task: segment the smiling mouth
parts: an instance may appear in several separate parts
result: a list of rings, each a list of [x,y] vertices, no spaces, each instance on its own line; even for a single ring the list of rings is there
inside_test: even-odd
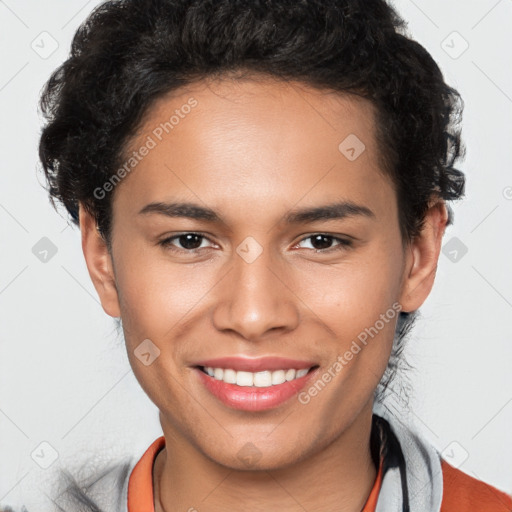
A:
[[[249,387],[262,388],[275,386],[301,378],[317,368],[318,364],[306,369],[296,369],[290,368],[275,370],[265,370],[256,372],[238,371],[228,368],[219,368],[200,366],[196,367],[214,380],[221,381],[227,384],[232,384],[241,387]]]

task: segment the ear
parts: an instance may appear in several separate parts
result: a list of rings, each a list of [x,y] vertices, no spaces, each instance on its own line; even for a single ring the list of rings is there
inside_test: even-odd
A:
[[[120,317],[119,299],[115,281],[115,277],[111,255],[104,239],[98,230],[95,218],[80,203],[79,208],[79,220],[81,233],[82,247],[87,266],[91,279],[100,299],[102,307],[107,314],[113,317]]]
[[[417,310],[424,302],[430,293],[434,283],[443,237],[448,220],[448,212],[444,201],[437,199],[429,208],[426,214],[423,227],[420,232],[408,245],[406,251],[406,259],[401,292],[400,303],[404,312],[411,312]]]

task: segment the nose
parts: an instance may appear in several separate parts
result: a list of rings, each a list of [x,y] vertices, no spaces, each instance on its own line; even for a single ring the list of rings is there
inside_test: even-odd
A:
[[[264,249],[262,253],[253,261],[244,259],[238,253],[234,253],[232,266],[225,279],[221,280],[221,287],[218,291],[218,301],[213,316],[214,326],[220,331],[232,331],[249,341],[255,341],[262,338],[269,332],[281,331],[285,333],[293,330],[297,327],[300,317],[298,306],[299,300],[293,292],[293,285],[290,281],[291,272],[286,271],[286,264],[273,258],[269,251]]]

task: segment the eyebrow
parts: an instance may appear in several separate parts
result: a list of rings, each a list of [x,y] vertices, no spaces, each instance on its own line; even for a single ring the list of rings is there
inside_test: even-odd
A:
[[[349,217],[360,216],[371,218],[376,218],[374,212],[364,205],[360,205],[350,201],[342,201],[334,203],[313,207],[302,208],[293,210],[284,215],[283,219],[285,223],[289,224],[310,223],[323,220],[341,219]],[[141,209],[138,213],[143,215],[156,213],[175,218],[180,217],[209,222],[212,223],[225,223],[219,213],[212,209],[192,203],[182,202],[173,202],[169,203],[161,202],[154,202],[148,204]]]

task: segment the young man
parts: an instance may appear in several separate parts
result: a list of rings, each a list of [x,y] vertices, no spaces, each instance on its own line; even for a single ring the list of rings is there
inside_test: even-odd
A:
[[[98,7],[75,36],[71,56],[48,82],[41,103],[49,121],[41,136],[40,153],[52,198],[63,203],[81,230],[83,250],[89,272],[106,314],[121,319],[129,360],[141,386],[159,409],[163,433],[140,459],[116,468],[88,487],[79,484],[62,495],[95,510],[175,512],[180,510],[329,511],[510,511],[510,496],[449,466],[435,449],[392,415],[385,405],[408,327],[433,286],[443,233],[451,218],[445,202],[463,196],[464,176],[452,166],[461,155],[458,94],[444,82],[441,72],[425,49],[403,35],[403,22],[385,1],[309,0],[236,1],[136,0],[107,2]]]

